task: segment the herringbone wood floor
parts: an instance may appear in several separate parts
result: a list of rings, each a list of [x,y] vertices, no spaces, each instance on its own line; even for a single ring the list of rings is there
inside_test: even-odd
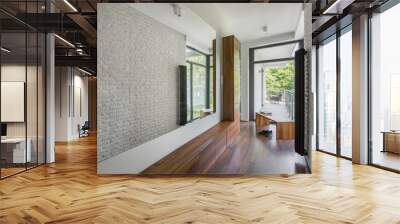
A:
[[[400,223],[400,175],[372,167],[353,165],[348,161],[317,152],[313,153],[313,175],[249,177],[222,177],[208,178],[204,177],[156,178],[125,176],[96,176],[96,144],[93,137],[81,141],[57,145],[57,163],[40,167],[10,178],[0,181],[0,223],[175,223],[327,223]]]

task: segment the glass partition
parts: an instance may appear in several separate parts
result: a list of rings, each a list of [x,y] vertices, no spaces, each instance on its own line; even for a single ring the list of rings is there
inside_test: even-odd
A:
[[[1,178],[6,177],[25,170],[26,168],[26,163],[31,161],[30,141],[27,141],[27,129],[25,103],[27,87],[26,83],[27,77],[27,68],[26,64],[27,56],[26,32],[18,33],[1,33],[1,87],[0,85],[1,93],[1,130],[2,128],[0,151],[1,149]]]
[[[336,154],[337,146],[336,135],[337,137],[336,109],[337,91],[336,86],[337,81],[336,60],[336,36],[334,36],[325,43],[321,44],[318,49],[318,97],[318,112],[317,117],[318,123],[317,148],[320,150]]]
[[[1,69],[0,82],[1,95],[0,100],[1,142],[0,147],[0,179],[4,178],[37,166],[37,165],[45,163],[45,60],[46,56],[45,49],[45,35],[26,24],[17,20],[10,16],[0,12],[0,20],[8,21],[7,23],[0,21],[0,44],[1,50],[0,65]],[[24,2],[20,1],[16,2],[1,3],[0,6],[9,7],[13,8],[19,13],[29,12],[30,13],[43,12],[44,1]],[[18,5],[18,8],[12,7]]]
[[[38,39],[38,34],[35,32],[27,32],[27,50],[26,79],[27,77],[26,86],[26,103],[27,125],[27,145],[28,157],[31,157],[27,162],[27,168],[33,167],[37,165],[37,160],[38,156],[37,152],[38,146],[37,131],[38,133],[38,99],[38,90],[37,86],[38,82],[38,51],[37,47]]]

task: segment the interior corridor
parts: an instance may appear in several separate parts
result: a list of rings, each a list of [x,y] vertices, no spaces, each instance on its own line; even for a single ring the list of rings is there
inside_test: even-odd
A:
[[[240,122],[240,134],[234,140],[230,147],[223,149],[216,160],[210,156],[215,149],[214,147],[207,147],[197,156],[185,156],[182,160],[178,160],[175,153],[170,154],[148,168],[141,174],[155,174],[190,175],[200,174],[205,175],[252,175],[273,174],[299,174],[308,172],[307,164],[303,156],[298,155],[294,150],[294,140],[276,140],[276,135],[275,126],[271,125],[272,132],[273,134],[267,137],[261,134],[256,133],[255,122]],[[175,163],[184,164],[191,164],[179,166]]]

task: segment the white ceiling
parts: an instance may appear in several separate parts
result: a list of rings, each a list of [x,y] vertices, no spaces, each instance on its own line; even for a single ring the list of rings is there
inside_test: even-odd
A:
[[[279,3],[190,3],[181,3],[177,4],[181,10],[181,17],[174,14],[172,4],[168,3],[136,3],[129,5],[134,8],[162,23],[186,35],[188,45],[195,47],[202,51],[209,52],[217,31],[221,32],[221,36],[231,35],[235,35],[241,43],[249,42],[277,35],[291,33],[297,39],[303,38],[304,35],[303,8],[301,3],[293,3],[289,4]],[[267,32],[262,31],[263,26],[267,26]]]
[[[217,30],[222,30],[226,35],[233,34],[242,42],[246,42],[258,39],[290,32],[296,33],[299,24],[302,28],[303,6],[301,3],[291,3],[289,4],[279,3],[211,3],[207,4],[201,3],[186,3],[185,5],[191,9],[200,16]],[[267,26],[268,28],[267,33],[263,32],[262,27]]]
[[[146,15],[168,26],[173,29],[186,35],[187,44],[200,50],[204,52],[210,53],[212,46],[212,40],[216,38],[215,30],[200,17],[191,10],[183,5],[180,5],[181,11],[181,16],[179,17],[175,15],[173,9],[172,4],[168,3],[135,3],[129,5]]]
[[[277,59],[287,58],[294,57],[295,53],[295,52],[298,48],[298,45],[299,44],[295,43],[293,44],[281,45],[279,46],[267,48],[260,49],[256,49],[254,53],[254,59],[255,61],[259,61]]]

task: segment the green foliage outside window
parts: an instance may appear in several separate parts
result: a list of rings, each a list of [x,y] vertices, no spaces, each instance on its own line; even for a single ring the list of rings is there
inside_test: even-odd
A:
[[[294,88],[294,66],[293,62],[289,62],[286,66],[282,67],[270,68],[272,69],[265,70],[265,76],[266,88],[268,92],[269,95],[273,97],[281,97],[284,91],[287,90],[293,90]]]

